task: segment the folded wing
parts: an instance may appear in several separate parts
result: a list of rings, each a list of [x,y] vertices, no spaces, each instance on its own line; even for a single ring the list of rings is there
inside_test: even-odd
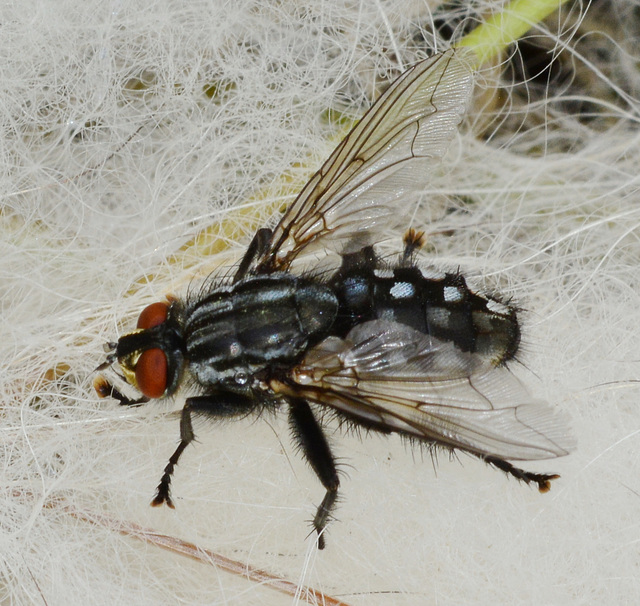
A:
[[[343,339],[330,337],[309,352],[301,364],[291,372],[288,390],[291,394],[332,407],[358,423],[386,431],[392,431],[423,440],[462,449],[475,454],[517,460],[547,459],[565,455],[573,448],[566,420],[545,403],[532,398],[517,378],[506,367],[496,367],[477,356],[457,349],[452,343],[444,342],[397,323],[375,320],[357,326]]]

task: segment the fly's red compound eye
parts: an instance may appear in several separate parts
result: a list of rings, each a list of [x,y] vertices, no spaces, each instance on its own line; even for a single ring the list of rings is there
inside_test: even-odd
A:
[[[168,367],[167,356],[161,348],[151,348],[142,352],[135,366],[135,376],[138,389],[146,396],[150,398],[159,398],[163,396],[167,387]],[[138,329],[147,330],[163,324],[167,319],[170,305],[166,302],[157,302],[146,307],[139,316],[137,324]]]
[[[137,326],[138,329],[149,329],[159,325],[165,322],[168,316],[169,304],[166,302],[157,302],[146,307],[141,313],[138,319]]]
[[[135,376],[138,389],[146,396],[153,399],[159,398],[163,396],[167,386],[168,364],[166,355],[162,349],[158,348],[151,348],[143,352],[138,359],[135,369]],[[150,308],[149,307],[144,310],[143,314]]]

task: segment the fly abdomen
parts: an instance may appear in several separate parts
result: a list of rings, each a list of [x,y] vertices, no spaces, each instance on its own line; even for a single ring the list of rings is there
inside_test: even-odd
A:
[[[297,360],[311,342],[315,342],[325,334],[335,319],[338,306],[336,298],[328,287],[290,274],[275,274],[243,279],[229,289],[217,289],[187,308],[184,327],[187,355],[191,371],[201,384],[214,385],[225,379],[250,375],[270,364],[290,364]]]
[[[377,261],[366,248],[358,253],[345,255],[342,266],[332,283],[340,304],[334,332],[337,336],[344,336],[356,325],[366,321],[380,319],[400,323],[444,341],[453,342],[460,350],[481,355],[496,365],[502,364],[515,357],[520,341],[520,330],[515,309],[492,298],[481,296],[471,291],[461,275],[447,273],[441,278],[426,277],[417,266],[404,265],[394,268],[380,268]]]

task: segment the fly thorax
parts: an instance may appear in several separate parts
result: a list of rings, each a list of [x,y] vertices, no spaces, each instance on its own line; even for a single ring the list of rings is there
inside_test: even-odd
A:
[[[329,288],[311,279],[281,273],[264,276],[247,278],[227,289],[216,289],[187,309],[185,324],[186,346],[191,371],[202,384],[213,385],[236,378],[248,378],[271,365],[290,364],[298,359],[310,343],[319,341],[333,324],[337,311],[337,300]]]

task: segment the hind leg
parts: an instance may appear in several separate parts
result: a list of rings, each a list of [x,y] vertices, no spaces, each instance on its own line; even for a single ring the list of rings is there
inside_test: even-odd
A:
[[[538,488],[541,493],[547,493],[550,489],[550,481],[559,478],[559,474],[539,474],[526,471],[516,467],[506,461],[496,457],[492,457],[482,457],[486,462],[524,482],[528,484],[533,482],[538,484]]]
[[[301,399],[292,399],[290,403],[290,415],[289,419],[292,432],[302,452],[326,490],[323,500],[318,508],[312,524],[318,534],[318,549],[324,549],[325,543],[323,532],[328,523],[336,504],[338,493],[339,483],[334,456],[331,452],[328,442],[308,403]]]

